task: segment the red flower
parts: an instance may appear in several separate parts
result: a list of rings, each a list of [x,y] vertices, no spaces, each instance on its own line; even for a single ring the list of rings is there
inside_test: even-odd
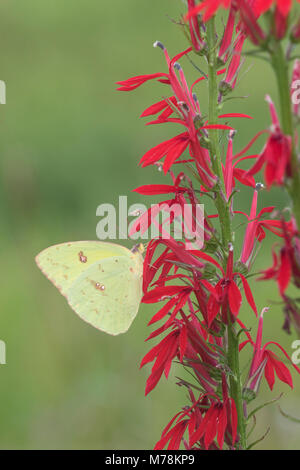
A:
[[[235,18],[239,13],[240,21],[238,25],[238,30],[244,35],[249,36],[254,43],[258,44],[264,41],[265,35],[263,31],[256,21],[260,15],[259,11],[262,9],[254,7],[257,0],[205,0],[189,11],[185,17],[185,20],[189,20],[194,17],[203,12],[203,22],[207,21],[214,15],[215,15],[220,8],[230,9],[229,16],[227,24],[221,45],[221,56],[226,49],[225,45],[229,45],[233,32]]]
[[[293,222],[286,223],[282,218],[281,224],[285,245],[281,248],[279,257],[273,250],[273,266],[262,272],[262,277],[258,280],[265,280],[274,279],[277,281],[280,294],[283,296],[292,278],[296,287],[300,288],[300,241],[298,237],[298,233]]]
[[[259,16],[264,13],[275,5],[274,20],[274,33],[276,38],[280,40],[284,37],[287,31],[288,27],[288,16],[290,12],[293,5],[293,0],[256,0],[254,7],[255,13]],[[300,0],[296,0],[299,2]]]
[[[161,439],[155,444],[154,450],[163,450],[166,446],[168,444],[167,450],[179,450],[185,432],[189,424],[191,412],[183,411],[174,416],[174,417],[163,431]],[[171,427],[174,422],[175,422],[175,426]],[[194,416],[194,413],[191,415]]]
[[[179,351],[180,354],[182,346],[181,335],[184,330],[182,329],[177,329],[170,333],[158,344],[147,353],[143,359],[140,367],[142,367],[146,364],[155,360],[151,373],[147,381],[145,394],[147,395],[150,391],[154,389],[161,377],[164,372],[167,379],[168,377],[173,360],[177,355]],[[182,355],[184,352],[182,350]]]
[[[259,15],[260,15],[264,13],[271,8],[274,4],[275,2],[276,6],[276,9],[285,17],[287,17],[290,12],[291,8],[292,8],[293,2],[292,0],[256,0],[254,6],[255,12]],[[298,3],[300,0],[297,0]]]
[[[193,392],[189,389],[189,393],[193,406],[187,407],[173,418],[164,430],[160,439],[155,446],[155,450],[163,450],[168,443],[167,450],[178,450],[182,441],[184,442],[186,449],[193,450],[201,449],[212,450],[223,450],[224,440],[231,447],[237,442],[237,413],[235,404],[233,399],[228,397],[228,392],[226,380],[223,374],[222,383],[223,395],[222,400],[216,395],[201,394],[198,400],[195,399]],[[188,436],[188,441],[184,440],[184,435],[187,430]]]
[[[144,75],[133,77],[127,80],[117,82],[117,84],[121,86],[116,90],[121,91],[132,91],[139,87],[143,84],[150,80],[157,79],[158,79],[159,82],[164,83],[169,83],[168,75],[165,73],[155,73],[157,74],[152,74]]]
[[[143,285],[144,294],[148,293],[148,289],[154,278],[158,273],[160,268],[162,268],[162,275],[161,279],[164,280],[173,267],[175,271],[180,265],[188,268],[192,271],[199,272],[197,271],[203,269],[204,265],[202,261],[193,255],[193,252],[185,250],[184,244],[178,242],[171,238],[169,239],[163,239],[160,238],[151,240],[148,245],[144,262]],[[161,255],[155,260],[153,260],[157,246],[163,246],[165,249]],[[192,277],[189,282],[193,282]]]
[[[190,143],[189,133],[185,132],[177,136],[158,145],[147,152],[142,158],[140,162],[143,167],[154,164],[160,160],[165,157],[163,169],[166,174],[173,164],[182,154],[186,149]]]
[[[268,280],[273,279],[277,281],[280,294],[283,296],[290,282],[291,278],[291,266],[290,262],[289,257],[285,249],[283,249],[280,254],[280,258],[273,250],[273,266],[263,271],[262,270],[262,275],[258,280]]]
[[[152,79],[157,79],[164,83],[170,84],[174,94],[171,98],[163,100],[151,106],[145,110],[142,116],[147,116],[161,113],[157,120],[153,121],[147,124],[177,123],[185,127],[186,131],[175,137],[161,143],[148,151],[142,158],[140,162],[143,167],[155,164],[165,157],[163,169],[166,174],[175,162],[179,159],[184,152],[189,147],[190,156],[195,162],[199,175],[206,186],[211,187],[215,184],[216,178],[212,171],[210,159],[208,150],[201,147],[199,140],[201,136],[206,137],[208,129],[220,129],[231,130],[232,128],[226,125],[221,124],[215,125],[210,125],[202,119],[199,103],[197,98],[193,91],[194,85],[200,81],[198,79],[189,90],[182,68],[178,62],[179,59],[190,52],[193,48],[189,48],[176,56],[171,60],[165,47],[160,42],[156,42],[155,46],[161,48],[164,52],[169,70],[169,74],[156,74],[134,77],[128,80],[122,82],[118,82],[121,86],[118,90],[127,91],[132,90]],[[169,117],[175,112],[177,117]]]
[[[197,280],[204,266],[201,260],[210,262],[221,269],[217,262],[208,255],[199,251],[186,251],[182,245],[172,240],[152,240],[147,249],[144,265],[144,296],[142,302],[149,303],[166,302],[149,322],[149,326],[162,320],[166,323],[150,334],[147,341],[165,332],[171,328],[172,332],[162,339],[143,359],[141,366],[149,362],[155,361],[150,375],[147,381],[146,390],[146,395],[156,386],[164,372],[167,378],[173,360],[177,357],[180,361],[192,369],[203,389],[210,393],[214,392],[217,385],[216,379],[210,373],[210,367],[213,371],[219,362],[220,352],[215,350],[216,338],[209,336],[196,316],[191,299],[192,294],[195,294],[205,317],[207,296]],[[161,244],[167,247],[158,258],[153,260],[156,247]],[[178,266],[184,266],[192,272],[190,276],[176,272]],[[179,280],[184,283],[180,285],[167,285],[174,280]],[[188,316],[184,313],[184,308],[188,308],[190,312]],[[221,347],[221,340],[216,343]],[[173,274],[169,271],[175,267]],[[148,290],[150,284],[152,289]],[[157,280],[153,282],[155,276]]]
[[[182,442],[183,442],[186,449],[191,450],[194,448],[190,445],[190,440],[194,430],[198,427],[202,420],[202,414],[207,406],[208,400],[206,396],[200,395],[199,399],[196,401],[194,394],[189,387],[188,391],[192,405],[186,407],[180,412],[175,415],[165,428],[162,433],[161,439],[155,444],[155,450],[162,450],[167,446],[167,450],[178,450]],[[184,435],[187,429],[188,432],[189,442],[184,439]],[[199,449],[195,445],[194,450]]]
[[[227,151],[226,158],[225,168],[223,167],[224,178],[226,193],[227,201],[232,194],[233,190],[235,186],[235,180],[237,180],[241,183],[247,186],[255,187],[255,181],[252,176],[248,176],[246,171],[236,167],[243,159],[238,160],[234,163],[233,148],[233,139],[235,134],[233,130],[229,134]]]
[[[263,374],[272,391],[276,378],[292,387],[293,383],[290,370],[269,346],[275,345],[291,363],[290,358],[280,344],[271,341],[262,346],[262,338],[264,309],[259,320],[255,343],[239,318],[243,299],[257,316],[257,308],[247,278],[240,271],[247,270],[253,260],[256,244],[264,239],[268,230],[282,238],[284,243],[279,256],[274,252],[274,265],[263,273],[263,279],[276,279],[286,308],[286,330],[291,319],[300,325],[297,302],[287,297],[286,290],[291,280],[300,288],[300,237],[293,223],[263,218],[274,211],[274,206],[257,211],[258,191],[263,185],[255,183],[254,175],[264,168],[267,189],[274,185],[284,185],[291,174],[292,138],[283,133],[273,102],[268,96],[272,125],[268,131],[262,131],[237,155],[233,154],[234,129],[226,124],[216,124],[217,114],[225,102],[224,96],[235,87],[238,74],[243,62],[242,49],[247,36],[263,50],[269,51],[273,36],[282,39],[286,33],[292,1],[271,0],[187,0],[188,14],[184,17],[188,24],[191,47],[171,58],[163,44],[157,41],[154,45],[163,51],[167,65],[167,72],[136,76],[118,83],[120,91],[131,91],[151,80],[170,86],[169,91],[144,110],[140,117],[151,117],[146,125],[175,124],[181,129],[178,134],[156,145],[145,153],[140,161],[142,168],[153,164],[171,177],[169,184],[149,184],[138,187],[135,192],[149,196],[165,195],[166,201],[160,201],[140,215],[131,226],[130,234],[137,232],[144,234],[153,222],[157,230],[148,244],[144,260],[143,279],[143,304],[158,305],[148,325],[153,327],[146,341],[155,339],[156,343],[141,361],[141,367],[151,363],[151,371],[147,380],[145,394],[149,394],[164,376],[168,379],[173,363],[179,363],[194,379],[190,384],[188,374],[176,384],[187,389],[191,404],[175,415],[165,429],[155,449],[177,450],[183,445],[185,449],[200,450],[222,449],[225,443],[229,449],[244,447],[243,411],[247,417],[246,401],[233,384],[240,374],[237,358],[240,332],[246,334],[246,341],[240,345],[240,351],[249,343],[253,348],[253,356],[246,386],[251,396],[258,390]],[[190,87],[179,61],[193,51],[206,60],[210,72],[226,77],[211,82],[208,116],[202,112],[195,90],[196,85],[208,79],[204,72]],[[245,214],[247,225],[240,261],[234,263],[234,247],[227,241],[236,239],[230,221],[236,214]],[[236,182],[255,188],[250,216],[233,208]],[[213,44],[209,44],[206,21],[213,17],[220,8],[229,9],[223,35],[219,37],[211,31]],[[267,142],[261,154],[245,156],[258,137],[264,132],[268,133]],[[264,32],[259,25],[258,17],[275,5],[269,31]],[[209,198],[217,209],[218,215],[205,212],[211,207],[206,206],[204,215],[195,211],[202,197]],[[210,129],[228,130],[229,134],[226,158],[223,165],[223,139]],[[218,119],[252,118],[247,114],[228,113],[219,115]],[[247,171],[239,167],[239,163],[247,159],[255,159],[255,164]],[[183,164],[196,180],[179,170],[177,164]],[[178,224],[184,233],[183,241],[177,242]],[[155,219],[162,211],[168,214],[161,223]],[[217,225],[224,224],[221,231],[212,223],[212,218],[219,218]],[[215,54],[213,64],[208,64],[211,52]],[[294,79],[299,73],[300,66],[296,64]],[[196,400],[193,390],[198,390],[199,396]],[[191,207],[188,214],[184,211],[187,205]],[[226,65],[226,69],[220,70],[222,63]],[[238,332],[237,323],[243,329]],[[295,115],[300,109],[294,107]],[[221,152],[215,151],[218,144]]]
[[[226,95],[229,89],[231,92],[235,87],[237,80],[238,74],[242,65],[241,60],[241,55],[243,46],[245,41],[245,36],[240,33],[235,42],[233,47],[232,58],[228,67],[226,77],[220,84],[220,90],[222,94]]]
[[[220,449],[224,448],[223,447],[226,431],[229,427],[232,438],[232,446],[235,444],[237,435],[237,425],[238,421],[236,408],[234,400],[228,397],[228,390],[226,380],[223,373],[222,381],[223,397],[223,401],[220,401],[217,397],[211,404],[198,428],[191,437],[190,444],[192,446],[198,441],[204,437],[204,446],[206,450],[210,447],[216,437]]]
[[[193,9],[189,10],[187,17],[188,18],[195,16],[202,12],[204,12],[203,21],[207,21],[216,13],[219,8],[223,8],[228,9],[235,0],[204,0],[203,2],[199,4]]]
[[[210,374],[209,367],[213,369],[217,366],[219,359],[219,354],[214,350],[213,345],[209,345],[202,336],[203,331],[198,320],[188,319],[183,313],[181,309],[185,306],[182,299],[177,311],[181,310],[182,319],[180,320],[175,319],[173,310],[172,320],[168,320],[164,325],[153,332],[147,339],[147,341],[165,332],[168,327],[173,330],[146,354],[141,363],[141,367],[149,363],[154,361],[150,376],[147,380],[145,394],[150,393],[156,386],[163,374],[168,378],[172,363],[175,358],[192,369],[199,382],[208,393],[213,393],[218,383]],[[149,324],[159,320],[160,311],[158,312]],[[169,302],[162,308],[170,308]],[[177,308],[175,298],[171,309],[175,304]]]
[[[250,216],[240,211],[235,211],[235,213],[242,214],[246,216],[249,222],[246,230],[241,257],[241,263],[248,264],[253,255],[256,241],[261,242],[266,238],[265,229],[269,230],[274,234],[280,237],[283,237],[283,233],[282,222],[279,220],[261,220],[262,216],[268,213],[272,213],[274,209],[274,206],[263,208],[257,216],[257,210],[258,190],[254,191],[251,209]],[[286,226],[290,231],[291,225],[290,223]]]
[[[295,365],[294,365],[286,352],[278,343],[271,341],[262,346],[263,321],[264,313],[270,309],[266,308],[262,312],[259,321],[258,331],[257,333],[256,342],[254,343],[249,333],[245,329],[248,339],[240,345],[240,350],[242,350],[246,344],[250,343],[253,346],[254,352],[249,374],[247,388],[257,392],[260,384],[263,373],[271,390],[272,390],[275,382],[275,373],[279,380],[287,384],[293,389],[293,381],[289,370],[276,354],[266,348],[271,345],[274,345],[280,349],[288,360],[298,373],[300,373],[300,369]],[[238,322],[242,328],[246,328],[239,319]]]
[[[192,44],[196,51],[200,51],[203,47],[204,43],[201,37],[200,26],[197,16],[192,16],[190,17],[189,18],[189,25]],[[196,5],[195,0],[188,0],[188,10],[190,11],[194,10],[195,6]]]
[[[242,296],[239,288],[236,283],[235,278],[238,277],[241,279],[247,301],[253,311],[257,316],[257,310],[250,287],[245,277],[241,273],[233,272],[233,248],[231,247],[229,252],[229,256],[227,266],[226,276],[217,283],[215,288],[206,281],[202,281],[203,284],[211,293],[208,303],[208,325],[209,327],[221,309],[223,323],[228,324],[228,314],[230,311],[233,322],[238,315],[242,304]]]
[[[279,120],[273,103],[270,97],[268,95],[266,99],[269,103],[272,120],[272,127],[269,133],[270,136],[265,147],[259,156],[256,163],[248,172],[249,175],[254,175],[260,171],[265,164],[265,181],[268,189],[275,184],[280,185],[284,184],[285,177],[291,175],[291,158],[292,146],[291,137],[284,135],[281,130]]]
[[[219,51],[219,57],[224,63],[228,60],[229,51],[232,45],[232,42],[234,30],[236,16],[234,8],[230,8],[230,10],[223,37],[221,43]]]

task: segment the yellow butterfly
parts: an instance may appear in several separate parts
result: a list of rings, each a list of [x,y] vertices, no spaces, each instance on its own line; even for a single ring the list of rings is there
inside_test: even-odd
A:
[[[131,251],[124,247],[116,244],[98,241],[77,241],[51,246],[40,253],[36,258],[37,265],[45,275],[59,290],[66,298],[70,306],[82,319],[96,328],[111,335],[116,335],[126,332],[129,328],[137,314],[142,296],[142,284],[143,262],[142,253],[144,249],[142,244],[138,245]]]

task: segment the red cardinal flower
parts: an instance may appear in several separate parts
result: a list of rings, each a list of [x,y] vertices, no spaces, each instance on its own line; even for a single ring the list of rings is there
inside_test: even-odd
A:
[[[194,15],[189,17],[189,25],[192,44],[196,51],[200,51],[203,47],[204,43],[201,37],[200,26],[197,16]],[[188,0],[188,8],[189,12],[194,10],[196,4],[195,0]]]
[[[286,366],[275,353],[267,349],[269,346],[274,345],[279,348],[284,355],[297,372],[300,373],[300,369],[295,365],[294,365],[286,352],[278,343],[271,341],[262,346],[263,323],[264,315],[269,309],[265,307],[260,316],[256,342],[254,343],[249,333],[245,330],[248,339],[239,346],[241,351],[247,344],[251,344],[254,350],[253,358],[249,374],[247,388],[257,392],[261,381],[262,375],[264,374],[270,389],[273,390],[275,379],[275,373],[279,380],[287,384],[293,389],[293,383],[291,374],[289,370]],[[242,328],[246,328],[239,319],[238,322]]]
[[[242,303],[242,295],[235,279],[239,277],[242,283],[247,301],[253,311],[257,316],[257,310],[250,287],[245,277],[241,273],[233,272],[233,248],[230,246],[226,275],[217,283],[215,287],[211,286],[208,282],[202,281],[203,284],[211,293],[208,304],[208,325],[209,327],[221,309],[223,323],[228,324],[228,313],[230,313],[234,322],[239,313]]]
[[[234,400],[228,396],[228,388],[225,377],[223,375],[222,382],[223,395],[222,399],[215,395],[201,394],[198,400],[195,399],[193,392],[189,389],[189,393],[193,406],[187,407],[173,418],[164,430],[160,439],[155,446],[155,450],[162,450],[167,446],[167,450],[178,450],[182,442],[187,450],[222,450],[225,440],[229,447],[233,446],[237,440],[237,425],[238,421],[236,408]],[[185,432],[187,432],[187,440],[184,439]]]
[[[143,284],[144,294],[148,293],[148,289],[157,273],[158,275],[159,269],[163,268],[163,279],[168,274],[173,267],[176,270],[178,266],[184,266],[195,272],[201,271],[203,269],[204,265],[197,251],[196,253],[198,257],[194,256],[194,252],[185,250],[185,244],[178,242],[171,238],[167,239],[158,238],[159,239],[152,239],[148,245],[144,262]],[[159,246],[165,248],[162,254],[156,259],[154,259],[156,250]],[[191,284],[193,282],[191,278],[190,280]]]
[[[293,0],[255,0],[254,6],[255,12],[259,15],[260,15],[264,13],[268,10],[275,4],[277,9],[284,17],[288,16],[293,5]],[[297,0],[298,3],[300,0]]]
[[[258,16],[264,13],[275,5],[274,19],[273,24],[274,22],[274,33],[276,38],[280,40],[284,37],[288,29],[288,16],[292,8],[293,4],[293,0],[256,0],[254,7],[255,12]]]
[[[204,0],[203,2],[199,4],[194,8],[189,10],[187,17],[188,18],[195,16],[202,12],[204,13],[203,20],[203,21],[207,21],[214,15],[215,15],[218,10],[218,9],[223,8],[227,9],[230,8],[231,4],[235,2],[237,0]]]
[[[193,406],[188,406],[174,416],[165,428],[162,433],[161,439],[155,444],[155,450],[163,450],[165,447],[168,450],[178,450],[183,442],[183,444],[187,450],[199,450],[199,448],[204,448],[203,442],[199,442],[196,446],[191,446],[191,438],[196,428],[198,428],[203,419],[201,414],[205,413],[207,407],[209,403],[208,399],[205,395],[201,395],[197,401],[193,392],[189,387],[188,392]],[[188,434],[188,442],[184,437],[186,430]],[[217,446],[211,446],[212,449],[216,450]]]
[[[159,82],[164,83],[169,83],[168,75],[165,73],[155,73],[157,74],[152,74],[144,75],[133,77],[127,80],[117,82],[117,84],[121,86],[116,90],[121,91],[132,91],[139,87],[145,83],[150,80],[158,79]]]
[[[155,444],[154,450],[163,450],[167,445],[167,450],[178,450],[183,440],[184,434],[189,425],[189,423],[195,415],[195,410],[189,409],[176,414],[168,424],[164,430],[161,439]],[[175,425],[172,427],[173,423]]]
[[[176,177],[172,174],[174,185],[146,185],[135,189],[134,191],[144,195],[156,195],[174,193],[174,199],[161,202],[153,206],[135,220],[130,230],[130,236],[137,232],[145,233],[150,225],[155,226],[159,231],[161,236],[171,240],[170,227],[177,215],[178,231],[175,236],[179,235],[184,239],[187,247],[191,244],[190,240],[193,239],[195,244],[201,249],[203,245],[203,240],[208,240],[211,235],[211,229],[208,219],[204,217],[202,209],[197,200],[191,180],[182,172]],[[164,213],[164,219],[160,224],[156,217],[159,213],[161,209]],[[181,187],[180,185],[184,180],[190,187]],[[190,248],[195,248],[192,244]]]
[[[236,19],[235,10],[231,7],[229,14],[224,33],[221,43],[219,51],[219,57],[224,63],[228,60],[229,51],[232,45],[232,40],[234,32],[235,20]]]
[[[238,421],[236,408],[234,400],[228,396],[228,387],[224,373],[222,376],[222,380],[223,402],[215,396],[215,400],[211,400],[211,403],[199,427],[190,438],[190,444],[192,447],[195,443],[203,438],[204,442],[204,446],[206,450],[210,447],[216,437],[220,449],[222,449],[224,444],[225,434],[229,427],[232,438],[231,446],[235,445],[237,434],[237,423]]]
[[[183,309],[190,300],[191,289],[180,286],[171,286],[168,288],[156,289],[149,295],[144,296],[144,302],[155,301],[162,300],[166,294],[169,299],[165,305],[157,312],[149,323],[150,325],[167,317],[167,321],[147,338],[147,341],[165,332],[171,327],[172,331],[150,350],[142,360],[141,367],[150,362],[155,361],[146,385],[146,395],[155,388],[163,373],[168,378],[172,363],[175,358],[189,367],[192,368],[199,382],[208,393],[213,393],[215,388],[218,384],[214,378],[210,376],[210,369],[214,370],[219,361],[219,354],[214,348],[213,344],[207,343],[207,338],[205,332],[199,321],[193,313],[190,318],[186,317],[183,312]],[[180,311],[181,319],[177,319],[176,316]]]
[[[265,181],[268,189],[273,185],[283,185],[286,177],[291,175],[291,160],[292,144],[291,137],[284,135],[281,129],[279,121],[274,104],[269,96],[265,97],[269,104],[272,121],[272,126],[269,132],[270,136],[265,147],[259,156],[256,163],[248,172],[249,175],[254,175],[257,173],[265,166]]]
[[[263,215],[274,212],[274,206],[267,207],[263,209],[257,214],[258,191],[254,191],[251,209],[250,216],[240,211],[235,211],[235,213],[245,215],[249,222],[246,230],[241,257],[241,262],[245,264],[250,264],[250,261],[254,253],[255,245],[255,241],[262,242],[266,236],[265,229],[280,237],[284,237],[284,232],[281,220],[267,219],[262,219]],[[290,230],[292,225],[288,222],[287,229]],[[256,184],[257,189],[260,189],[261,184]]]
[[[190,9],[186,16],[186,20],[203,12],[203,21],[208,21],[211,17],[215,15],[220,8],[227,9],[231,9],[231,11],[236,12],[247,7],[248,7],[250,11],[258,11],[259,9],[254,7],[256,0],[204,0],[192,9]]]
[[[146,395],[156,386],[163,373],[168,377],[172,362],[176,358],[192,369],[199,382],[208,393],[213,393],[218,384],[209,371],[214,370],[219,361],[220,351],[215,350],[214,346],[216,339],[209,336],[196,316],[191,298],[194,293],[204,311],[207,298],[204,291],[196,280],[204,267],[202,260],[213,263],[221,269],[216,261],[206,254],[196,250],[190,252],[185,251],[184,247],[173,240],[152,240],[148,246],[144,264],[144,290],[145,294],[142,301],[146,303],[155,303],[164,301],[165,303],[150,321],[149,326],[162,320],[165,323],[152,333],[147,340],[154,338],[172,328],[172,331],[144,357],[141,367],[150,362],[155,361],[150,375],[147,381],[146,390]],[[155,249],[160,245],[164,245],[166,248],[154,261]],[[188,275],[177,272],[179,266],[185,266],[192,274]],[[175,280],[181,281],[182,285],[168,285]],[[185,314],[183,309],[188,309],[189,315]],[[175,265],[174,274],[171,274],[171,270]],[[221,342],[217,340],[218,346],[221,346]],[[154,277],[158,278],[154,283]],[[148,290],[150,284],[152,288]]]
[[[239,168],[237,166],[243,159],[238,160],[234,163],[233,146],[233,139],[236,132],[232,131],[229,134],[227,151],[226,156],[226,160],[225,167],[223,167],[224,178],[226,193],[227,201],[230,197],[235,187],[236,180],[245,185],[251,187],[255,187],[255,181],[253,177],[247,175],[247,171]]]
[[[275,251],[273,251],[273,265],[269,268],[263,271],[262,270],[262,275],[258,280],[268,280],[272,279],[277,281],[280,294],[284,295],[286,290],[289,285],[291,278],[292,274],[291,265],[288,253],[284,247],[281,251],[280,256],[277,255]]]
[[[164,339],[147,353],[143,359],[140,367],[142,367],[148,363],[155,360],[151,373],[147,381],[145,394],[147,395],[150,391],[154,389],[161,377],[164,372],[167,379],[168,377],[172,363],[173,359],[179,354],[184,354],[184,351],[181,351],[183,341],[181,339],[181,335],[184,334],[184,330],[179,328],[168,334]]]
[[[226,78],[221,82],[219,87],[222,94],[225,95],[230,91],[234,90],[237,80],[238,74],[242,65],[241,56],[242,51],[245,40],[245,36],[242,34],[240,34],[234,43],[233,49],[232,58],[228,67],[227,71]]]
[[[163,374],[168,378],[173,361],[175,358],[186,366],[192,369],[199,382],[208,393],[213,393],[218,384],[215,378],[211,376],[210,369],[214,370],[219,361],[219,353],[214,349],[213,345],[208,344],[202,335],[204,331],[196,318],[192,319],[188,319],[181,311],[182,319],[175,319],[173,311],[172,319],[168,319],[164,325],[153,332],[147,339],[147,341],[154,338],[163,333],[169,328],[173,330],[146,354],[141,363],[141,368],[150,362],[154,362],[151,372],[146,384],[146,395],[152,391],[157,385]],[[180,311],[184,306],[184,302],[179,301],[171,306],[169,301],[164,308],[166,310],[175,306]],[[159,311],[148,324],[150,324],[164,317]]]
[[[274,250],[273,253],[273,266],[262,272],[262,276],[258,280],[266,280],[273,279],[277,281],[280,294],[284,295],[292,279],[296,287],[300,289],[300,241],[298,232],[293,221],[287,222],[282,219],[280,222],[282,229],[284,240],[284,246],[281,248],[279,257]]]
[[[120,91],[132,91],[152,80],[164,86],[165,90],[140,116],[150,118],[146,125],[175,124],[181,129],[146,152],[140,160],[141,167],[154,165],[168,175],[170,181],[139,186],[134,191],[144,196],[159,196],[159,202],[140,212],[130,228],[130,236],[138,232],[145,235],[151,225],[156,225],[145,254],[142,279],[143,303],[153,306],[154,311],[147,324],[152,329],[146,341],[155,342],[141,361],[141,367],[151,367],[145,390],[147,396],[164,377],[168,379],[173,365],[181,365],[185,372],[184,378],[177,377],[178,385],[188,391],[190,403],[175,415],[163,431],[154,449],[220,450],[226,446],[230,449],[251,448],[247,442],[247,398],[254,398],[264,375],[270,390],[274,387],[276,377],[282,382],[294,387],[289,363],[300,373],[280,344],[272,341],[262,343],[264,309],[260,315],[256,339],[252,339],[248,329],[239,319],[243,300],[258,315],[255,301],[248,280],[257,245],[265,238],[267,229],[282,239],[279,250],[274,250],[272,267],[262,273],[261,279],[273,279],[277,281],[285,309],[285,328],[288,332],[291,321],[300,332],[299,300],[287,296],[287,288],[292,282],[300,289],[300,235],[293,221],[273,220],[274,206],[258,210],[258,192],[265,185],[256,183],[254,176],[263,169],[267,188],[288,183],[292,176],[292,137],[283,133],[273,101],[267,96],[272,122],[270,129],[259,132],[243,150],[234,156],[233,149],[234,129],[225,121],[235,118],[252,119],[250,115],[231,112],[218,115],[226,101],[225,95],[234,89],[243,60],[242,51],[247,36],[256,46],[256,50],[276,53],[276,42],[284,37],[288,29],[292,0],[187,0],[188,13],[184,18],[189,25],[182,25],[192,46],[172,58],[163,44],[157,40],[154,45],[163,51],[167,67],[167,72],[140,75],[118,83]],[[207,71],[208,76],[188,57],[200,76],[190,87],[179,61],[194,52]],[[246,216],[246,230],[240,258],[235,262],[233,242],[235,235],[234,220],[237,213]],[[254,189],[250,214],[235,210],[237,187],[239,183]],[[242,369],[237,354],[247,345],[252,346],[251,364],[243,395],[240,380]],[[200,82],[209,80],[209,113],[203,111],[195,91]],[[247,155],[250,148],[263,133],[267,133],[267,141],[260,155]],[[229,11],[223,29],[222,19],[206,24],[222,8]],[[272,7],[266,18],[269,31],[263,30],[258,19]],[[239,164],[249,159],[255,159],[250,170],[241,169]],[[298,24],[290,37],[291,47],[300,35]],[[209,200],[204,213],[196,211],[202,199]],[[295,82],[300,74],[300,65],[296,61],[293,77]],[[210,129],[230,131],[224,145],[224,135]],[[300,114],[299,105],[293,107],[295,118]],[[245,341],[239,346],[239,334],[245,334]],[[177,164],[184,164],[185,172],[181,171]],[[217,214],[209,212],[214,205]],[[277,355],[273,350],[274,346],[281,352]],[[163,220],[158,219],[163,211]],[[295,133],[295,146],[298,139]]]
[[[194,160],[200,177],[204,184],[208,187],[213,187],[216,181],[216,178],[212,171],[209,153],[207,149],[201,147],[200,142],[201,136],[206,138],[208,129],[221,129],[230,130],[233,128],[224,124],[210,125],[205,122],[201,116],[200,106],[196,95],[193,91],[193,86],[201,80],[197,80],[189,89],[182,69],[178,62],[183,56],[191,52],[192,48],[189,48],[176,56],[171,60],[166,49],[163,44],[158,41],[153,45],[162,49],[166,59],[169,70],[169,74],[154,74],[146,76],[134,77],[128,80],[122,82],[118,82],[121,86],[118,90],[125,91],[129,91],[134,89],[152,79],[157,79],[164,83],[170,84],[174,94],[171,98],[163,100],[153,105],[145,110],[142,116],[147,116],[161,113],[158,119],[147,124],[152,124],[175,123],[183,126],[187,129],[182,133],[166,141],[161,143],[148,151],[142,158],[140,162],[143,167],[155,164],[164,158],[163,170],[166,174],[173,165],[189,147],[190,156]],[[170,117],[174,112],[177,117]]]

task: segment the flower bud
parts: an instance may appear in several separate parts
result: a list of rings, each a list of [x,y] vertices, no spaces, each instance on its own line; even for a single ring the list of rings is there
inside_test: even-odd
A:
[[[243,395],[242,393],[243,398],[246,402],[248,404],[256,398],[256,392],[255,394],[254,390],[247,388],[246,387],[243,391]]]

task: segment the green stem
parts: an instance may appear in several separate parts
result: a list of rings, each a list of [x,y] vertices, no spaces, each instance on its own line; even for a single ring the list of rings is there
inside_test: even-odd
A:
[[[219,133],[217,129],[210,129],[209,135],[212,165],[214,171],[218,178],[216,197],[216,204],[219,216],[222,234],[223,244],[227,251],[228,244],[232,242],[231,218],[229,206],[226,201],[226,193],[224,181],[219,140]],[[209,124],[214,125],[218,124],[218,94],[217,71],[217,59],[215,46],[216,44],[214,17],[208,22],[207,29],[207,40],[209,49],[208,54],[208,75],[209,97]]]
[[[230,377],[230,387],[231,397],[234,399],[237,410],[238,420],[238,425],[240,436],[240,445],[243,450],[247,448],[246,429],[246,424],[243,403],[240,368],[239,361],[239,341],[233,326],[231,323],[230,314],[228,316],[228,364],[233,374]]]
[[[281,125],[284,133],[292,137],[292,160],[291,164],[292,170],[292,179],[291,183],[287,185],[287,190],[293,203],[293,210],[297,223],[298,227],[300,227],[300,199],[299,195],[300,185],[300,171],[297,154],[295,147],[295,136],[293,122],[292,104],[290,92],[289,65],[287,61],[280,41],[273,41],[271,52],[271,60],[273,68],[274,69],[277,82],[280,103],[281,115]]]
[[[218,178],[216,197],[216,206],[218,211],[222,234],[223,246],[226,253],[229,245],[232,241],[232,229],[230,207],[226,200],[226,195],[219,141],[219,133],[217,129],[211,129],[209,135],[212,165],[214,171]],[[246,440],[246,427],[243,404],[239,359],[239,341],[236,333],[232,325],[229,312],[227,333],[228,347],[228,365],[232,374],[230,377],[230,394],[234,401],[237,409],[238,419],[238,426],[240,437],[240,445],[242,449],[246,449],[247,445]],[[209,105],[209,124],[218,124],[218,94],[217,71],[216,40],[214,17],[207,23],[208,60]],[[227,258],[224,261],[224,268],[227,264]]]

